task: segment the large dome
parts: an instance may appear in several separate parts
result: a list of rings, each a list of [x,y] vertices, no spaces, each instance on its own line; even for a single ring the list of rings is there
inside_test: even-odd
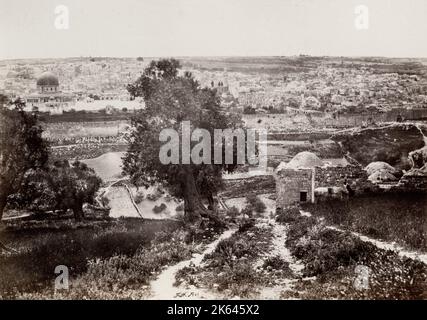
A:
[[[277,168],[276,170],[279,171],[282,169],[294,169],[309,168],[320,167],[324,165],[323,161],[319,158],[315,154],[310,152],[305,151],[297,154],[292,160],[287,163],[282,162]]]
[[[53,73],[49,72],[45,72],[38,78],[37,82],[37,86],[59,86],[59,82],[58,79]]]

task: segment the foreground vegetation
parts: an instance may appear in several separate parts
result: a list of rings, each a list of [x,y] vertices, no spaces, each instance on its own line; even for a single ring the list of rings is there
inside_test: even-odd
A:
[[[60,219],[37,220],[9,222],[4,233],[7,242],[19,252],[0,255],[0,298],[6,299],[17,298],[72,298],[76,299],[87,298],[95,299],[112,298],[140,298],[147,295],[146,289],[148,283],[164,265],[175,263],[189,257],[198,249],[200,245],[216,236],[219,230],[205,226],[200,233],[186,227],[181,221],[153,221],[129,218],[116,220],[93,220],[77,223],[70,219]],[[54,272],[57,265],[64,265],[69,268],[70,280],[70,290],[54,293],[54,281],[57,276]]]
[[[206,256],[203,262],[203,266],[193,266],[184,268],[177,273],[176,278],[176,285],[190,285],[199,288],[206,288],[227,298],[239,297],[240,298],[253,298],[257,292],[257,288],[261,287],[267,284],[269,280],[266,275],[261,273],[262,268],[256,270],[254,266],[264,252],[268,250],[271,237],[271,229],[255,225],[254,220],[245,220],[241,224],[237,232],[231,237],[220,242],[213,253]]]
[[[364,242],[349,233],[343,233],[327,228],[325,224],[314,217],[305,217],[300,215],[298,209],[281,212],[277,219],[282,223],[289,224],[288,238],[286,244],[294,256],[304,262],[303,276],[296,284],[292,291],[283,292],[282,297],[287,298],[295,297],[307,299],[329,298],[348,299],[425,299],[427,291],[427,266],[421,262],[399,257],[396,252],[382,250],[369,243]],[[361,277],[361,282],[366,281],[366,286],[359,287],[354,283]],[[360,268],[366,268],[367,274],[359,273]]]
[[[319,217],[324,217],[329,225],[336,225],[347,230],[358,232],[373,238],[388,241],[393,241],[405,247],[426,252],[427,250],[427,198],[425,194],[411,193],[387,193],[380,195],[370,195],[352,198],[351,201],[342,201],[336,200],[304,205],[304,209]]]
[[[231,237],[221,240],[212,252],[205,254],[200,264],[190,264],[175,273],[175,286],[179,286],[182,293],[189,292],[215,298],[350,299],[427,299],[427,266],[419,261],[400,257],[396,252],[383,250],[370,243],[364,242],[349,232],[341,232],[330,228],[330,218],[322,219],[318,216],[302,216],[300,207],[289,208],[276,212],[275,220],[266,213],[262,201],[254,195],[248,195],[247,206],[240,210],[233,208],[217,219],[238,227]],[[70,216],[35,220],[10,220],[4,233],[8,244],[16,248],[19,252],[0,255],[0,298],[119,299],[147,299],[152,294],[150,285],[166,267],[191,258],[194,253],[200,253],[225,230],[224,224],[205,219],[197,224],[189,225],[181,221],[152,221],[137,219],[88,219],[83,222],[74,222]],[[54,271],[58,265],[68,266],[70,274],[70,289],[54,291],[54,281],[57,276]],[[360,199],[349,204],[361,207]]]
[[[301,215],[301,210],[324,208],[329,212],[328,206],[346,205],[357,210],[368,210],[362,205],[374,202],[370,197],[352,199],[347,202],[335,202],[299,207],[292,207],[276,213],[276,223],[264,216],[259,216],[255,219],[245,221],[233,236],[220,242],[214,252],[206,256],[201,265],[183,268],[176,275],[176,284],[184,288],[209,289],[213,296],[219,298],[229,298],[334,299],[427,299],[427,266],[420,261],[400,257],[397,252],[378,248],[374,244],[363,241],[351,233],[330,228],[331,223],[330,218],[322,219],[318,216]],[[396,198],[391,202],[392,194],[377,198],[378,206],[372,205],[370,214],[374,217],[379,214],[384,219],[387,202],[387,209],[396,204],[395,210],[405,207],[409,211],[404,211],[401,216],[391,213],[388,224],[399,224],[404,218],[408,220],[397,233],[389,236],[403,236],[405,227],[407,231],[421,221],[416,219],[424,216],[419,212],[413,212],[413,216],[407,215],[412,206],[404,207],[410,203],[416,207],[420,205],[419,198],[406,197],[406,202],[396,205],[402,199]],[[365,216],[358,219],[359,227],[380,225],[379,221],[373,223],[371,218]],[[422,236],[423,226],[414,229]],[[344,219],[357,216],[357,212],[353,212]],[[230,209],[230,214],[237,216],[235,209]],[[339,206],[339,210],[346,209]]]

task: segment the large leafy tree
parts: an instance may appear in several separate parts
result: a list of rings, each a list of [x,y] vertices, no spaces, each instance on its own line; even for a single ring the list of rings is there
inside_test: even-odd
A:
[[[0,107],[0,221],[9,196],[20,191],[22,187],[27,171],[31,169],[38,170],[45,168],[48,160],[48,145],[42,137],[42,129],[38,122],[36,115],[30,114],[23,111],[24,103],[18,99],[10,105]]]
[[[165,143],[159,141],[160,132],[164,129],[173,129],[181,133],[183,121],[189,122],[192,128],[206,129],[211,135],[211,150],[213,155],[214,129],[234,129],[243,125],[238,116],[225,113],[221,108],[220,99],[213,88],[202,88],[189,72],[179,73],[180,63],[174,59],[165,59],[157,61],[152,61],[138,80],[128,86],[128,90],[133,97],[144,97],[146,108],[136,113],[132,120],[132,130],[129,136],[129,148],[124,160],[124,173],[129,174],[134,184],[147,186],[159,183],[166,185],[173,194],[184,199],[184,204],[186,217],[191,221],[197,220],[201,215],[211,215],[209,209],[214,209],[213,195],[221,186],[221,174],[224,169],[229,170],[235,169],[235,165],[215,164],[206,163],[196,164],[192,161],[188,164],[162,164],[159,158],[160,147]],[[209,208],[205,207],[202,198],[208,199]],[[181,152],[181,146],[177,146]]]
[[[0,221],[7,204],[20,208],[24,207],[36,212],[51,210],[73,210],[76,221],[84,218],[83,209],[83,203],[93,203],[96,194],[102,182],[92,169],[85,164],[80,162],[69,163],[65,160],[49,164],[49,146],[42,136],[43,129],[38,122],[37,116],[23,111],[24,103],[19,99],[10,104],[8,103],[0,107]]]
[[[53,167],[50,174],[53,180],[52,186],[55,191],[57,208],[64,210],[72,209],[76,220],[82,220],[84,217],[83,208],[83,204],[88,203],[94,203],[95,196],[101,185],[102,181],[96,174],[94,170],[85,164],[78,161],[75,162],[70,165],[67,160],[60,163],[56,163]]]
[[[22,195],[18,196],[21,204],[36,212],[41,212],[49,210],[55,210],[66,211],[69,209],[73,210],[75,220],[79,221],[84,219],[83,204],[88,203],[94,204],[95,196],[101,185],[102,181],[96,174],[95,171],[82,162],[76,161],[71,164],[66,160],[61,161],[57,161],[46,170],[30,170],[27,175],[22,191]]]

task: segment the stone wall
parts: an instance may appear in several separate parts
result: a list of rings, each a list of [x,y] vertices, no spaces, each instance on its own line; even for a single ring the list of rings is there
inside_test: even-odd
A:
[[[319,188],[327,188],[332,190],[322,197],[333,198],[348,192],[344,185],[346,179],[355,193],[358,194],[375,191],[379,188],[370,182],[366,173],[360,165],[350,165],[341,167],[316,167],[312,169],[283,169],[276,173],[276,195],[277,207],[284,208],[290,205],[300,202],[300,194],[303,190],[307,192],[307,202],[315,201],[314,189]],[[340,192],[336,193],[337,189]]]
[[[361,166],[350,165],[343,167],[324,167],[326,168],[317,167],[315,171],[315,187],[331,187],[336,186],[340,187],[344,185],[346,178],[349,185],[363,184],[367,182],[368,176]]]
[[[400,180],[395,189],[396,189],[404,191],[409,191],[426,192],[427,190],[427,176],[415,175],[404,175]]]
[[[296,170],[292,169],[283,169],[277,173],[276,178],[276,190],[277,194],[276,203],[276,207],[283,208],[289,205],[300,202],[300,198],[301,192],[307,192],[307,202],[314,202],[314,169],[300,169]]]
[[[243,197],[249,194],[249,193],[262,194],[274,193],[276,189],[274,178],[272,175],[261,175],[248,178],[236,179],[230,179],[224,180],[224,191],[220,192],[221,197],[226,198]]]
[[[368,179],[367,173],[363,170],[362,166],[352,165],[341,167],[316,167],[315,172],[315,188],[322,187],[335,187],[333,186],[343,187],[346,179],[348,184],[357,192],[362,192],[368,189],[376,188]]]

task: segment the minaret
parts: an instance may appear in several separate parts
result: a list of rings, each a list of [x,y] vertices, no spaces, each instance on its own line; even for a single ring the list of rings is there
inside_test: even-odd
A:
[[[224,79],[223,86],[229,87],[227,86],[229,86],[228,79],[228,75],[227,68],[224,68],[223,75],[222,79],[223,78]]]
[[[301,96],[301,100],[300,109],[304,109],[306,104],[305,99],[304,93],[302,93]]]

